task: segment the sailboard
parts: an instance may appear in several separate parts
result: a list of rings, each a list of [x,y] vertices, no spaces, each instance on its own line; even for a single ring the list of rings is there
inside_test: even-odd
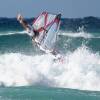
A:
[[[35,38],[35,42],[36,42],[40,49],[48,53],[48,52],[52,52],[55,46],[56,41],[57,39],[57,35],[59,30],[60,24],[61,14],[54,14],[46,12],[42,12],[33,22],[32,26],[34,29],[35,30],[39,32],[39,33],[38,37]]]

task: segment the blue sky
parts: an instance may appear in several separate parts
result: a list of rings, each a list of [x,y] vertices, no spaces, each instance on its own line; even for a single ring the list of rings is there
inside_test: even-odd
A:
[[[19,13],[19,12],[23,14],[23,16],[28,17],[36,17],[39,13],[43,11],[47,11],[55,13],[62,13],[62,17],[71,18],[75,18],[89,16],[93,16],[100,17],[100,0],[0,0],[0,17],[16,17],[17,13]]]

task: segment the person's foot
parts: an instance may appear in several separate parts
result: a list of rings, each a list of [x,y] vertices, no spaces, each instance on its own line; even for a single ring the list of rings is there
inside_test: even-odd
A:
[[[20,21],[24,18],[20,15],[22,14],[18,14],[17,16],[17,20]]]

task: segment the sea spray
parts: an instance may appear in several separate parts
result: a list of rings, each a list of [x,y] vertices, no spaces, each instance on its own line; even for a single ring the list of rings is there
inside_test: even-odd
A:
[[[87,48],[88,47],[82,46],[84,47],[81,47],[72,52],[67,53],[64,57],[65,60],[64,63],[56,62],[55,63],[52,56],[47,54],[41,55],[32,56],[28,56],[18,53],[12,53],[4,54],[0,56],[0,81],[1,85],[10,86],[24,86],[29,85],[27,86],[33,85],[37,85],[57,87],[70,88],[86,90],[100,90],[100,68],[99,69],[100,63],[100,56],[98,53],[94,53]]]

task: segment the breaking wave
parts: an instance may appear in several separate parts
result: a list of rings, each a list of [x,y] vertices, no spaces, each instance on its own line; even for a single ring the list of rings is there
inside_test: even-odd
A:
[[[64,57],[64,61],[63,63],[58,61],[56,62],[54,62],[53,57],[50,55],[45,54],[45,55],[27,56],[23,54],[17,53],[10,53],[2,54],[0,57],[0,84],[6,86],[16,86],[35,85],[40,85],[54,87],[59,87],[70,88],[86,90],[96,90],[100,91],[100,66],[100,57],[99,53],[94,53],[90,51],[87,47],[83,46],[84,47],[80,47],[73,52],[66,53],[66,54]]]

